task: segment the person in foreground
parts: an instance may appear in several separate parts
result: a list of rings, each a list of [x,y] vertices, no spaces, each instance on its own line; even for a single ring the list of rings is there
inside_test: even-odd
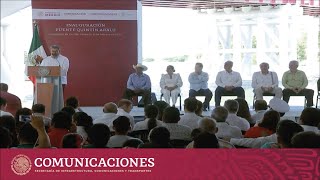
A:
[[[149,136],[149,143],[147,143],[139,145],[139,148],[172,148],[172,146],[170,144],[170,133],[167,128],[163,127],[156,127],[150,131]]]

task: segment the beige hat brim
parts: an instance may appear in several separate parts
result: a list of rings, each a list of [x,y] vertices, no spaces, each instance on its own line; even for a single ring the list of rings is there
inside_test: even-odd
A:
[[[133,65],[134,70],[135,69],[138,68],[142,68],[143,71],[146,71],[148,68],[145,66],[141,64],[136,64],[138,65]]]

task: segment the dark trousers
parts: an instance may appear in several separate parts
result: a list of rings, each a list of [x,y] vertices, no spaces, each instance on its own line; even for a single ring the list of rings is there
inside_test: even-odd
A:
[[[150,88],[149,90],[143,90],[143,91],[139,93],[135,93],[134,91],[130,89],[126,89],[126,90],[123,96],[124,99],[133,100],[131,99],[135,96],[142,96],[142,99],[144,103],[144,107],[145,106],[149,104],[151,104],[151,92]]]
[[[203,108],[206,109],[209,107],[209,102],[211,101],[213,94],[212,96],[212,92],[208,89],[201,89],[197,91],[196,91],[192,89],[190,89],[189,92],[189,97],[204,96],[205,96],[205,99],[203,103]]]
[[[245,93],[243,88],[241,87],[236,87],[230,91],[225,90],[225,88],[218,86],[215,91],[215,107],[216,107],[220,106],[221,100],[221,96],[230,94],[231,95],[235,95],[239,98],[241,98],[245,99]]]
[[[291,95],[292,96],[305,96],[305,97],[307,101],[307,107],[309,107],[313,106],[313,102],[314,90],[309,89],[305,89],[301,90],[298,94],[293,91],[294,90],[288,89],[284,89],[283,92],[283,100],[287,102],[288,103]]]

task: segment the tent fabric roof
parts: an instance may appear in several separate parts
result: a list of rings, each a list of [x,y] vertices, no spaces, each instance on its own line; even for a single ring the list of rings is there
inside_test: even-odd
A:
[[[297,4],[303,7],[304,13],[304,15],[316,16],[320,16],[320,1],[318,0],[308,0],[310,1],[302,0],[141,0],[142,5],[145,6],[159,7],[180,8],[203,9],[222,9],[227,7],[231,7],[238,8],[246,6],[251,6],[274,5],[272,6],[279,5],[284,5],[288,3],[292,4]]]

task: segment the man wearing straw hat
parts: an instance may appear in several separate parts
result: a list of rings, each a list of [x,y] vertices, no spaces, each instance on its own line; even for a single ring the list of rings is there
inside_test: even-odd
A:
[[[133,69],[134,68],[136,72],[131,74],[127,82],[127,88],[124,94],[124,98],[130,100],[132,100],[133,95],[134,96],[138,96],[138,95],[142,96],[143,101],[145,106],[151,103],[151,84],[150,77],[146,74],[142,72],[145,71],[149,68],[141,64],[136,64],[138,65],[133,65]]]

